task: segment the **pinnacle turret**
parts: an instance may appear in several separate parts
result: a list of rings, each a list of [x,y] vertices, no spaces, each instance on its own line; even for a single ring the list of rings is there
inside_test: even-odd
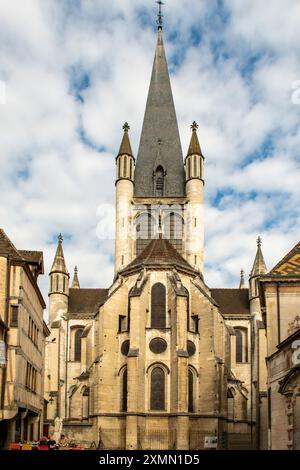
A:
[[[80,287],[78,276],[78,270],[77,266],[75,266],[74,273],[74,275],[71,288],[79,289]]]

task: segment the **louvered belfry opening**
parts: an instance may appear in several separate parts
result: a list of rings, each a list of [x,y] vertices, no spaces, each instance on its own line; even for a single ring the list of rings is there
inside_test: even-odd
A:
[[[155,173],[155,196],[158,197],[163,197],[164,195],[164,170],[162,166],[158,166]]]

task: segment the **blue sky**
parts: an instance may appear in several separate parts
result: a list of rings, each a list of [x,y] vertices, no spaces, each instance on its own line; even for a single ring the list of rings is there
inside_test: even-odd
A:
[[[115,156],[119,148],[123,123],[128,120],[133,151],[137,152],[156,42],[155,24],[157,7],[154,0],[25,0],[2,0],[0,4],[0,79],[6,83],[6,104],[0,104],[0,224],[19,249],[43,249],[47,274],[55,252],[55,236],[61,232],[65,234],[64,250],[69,271],[77,264],[82,287],[107,287],[113,278],[113,240],[98,240],[97,231],[98,224],[114,225],[113,209],[99,216],[98,208],[101,204],[114,205]],[[299,182],[300,178],[300,101],[295,84],[300,78],[300,5],[298,0],[274,0],[267,2],[256,0],[166,0],[164,10],[164,32],[174,97],[184,154],[188,148],[191,121],[199,122],[199,139],[206,158],[205,255],[206,262],[205,279],[211,287],[237,286],[241,267],[248,274],[255,255],[257,235],[262,235],[266,263],[270,269],[300,238]],[[44,293],[47,289],[47,275],[41,283]]]

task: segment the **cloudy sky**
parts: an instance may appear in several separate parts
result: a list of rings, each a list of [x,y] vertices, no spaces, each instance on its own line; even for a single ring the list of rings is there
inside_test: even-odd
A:
[[[133,152],[137,152],[156,42],[155,23],[157,6],[153,0],[0,0],[0,84],[5,84],[6,102],[0,105],[0,225],[19,249],[43,249],[47,274],[54,256],[58,232],[65,234],[64,249],[69,272],[78,264],[81,287],[107,287],[112,281],[114,245],[113,240],[98,240],[97,231],[99,224],[114,224],[115,156],[118,151],[124,122],[130,122]],[[237,286],[241,266],[248,275],[256,250],[256,237],[261,234],[266,263],[270,269],[300,238],[300,0],[166,0],[164,35],[184,154],[188,147],[191,121],[199,122],[199,137],[206,160],[206,282],[212,287]],[[40,284],[46,295],[47,275]],[[101,211],[102,203],[112,210]]]

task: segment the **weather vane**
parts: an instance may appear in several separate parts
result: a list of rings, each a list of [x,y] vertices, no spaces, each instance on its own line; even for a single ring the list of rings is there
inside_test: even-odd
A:
[[[161,0],[157,0],[156,3],[159,5],[158,20],[157,19],[158,28],[162,29],[163,24],[163,20],[162,7],[164,4]]]

